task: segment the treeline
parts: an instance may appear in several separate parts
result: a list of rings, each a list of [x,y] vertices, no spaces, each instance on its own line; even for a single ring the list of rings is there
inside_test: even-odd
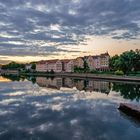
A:
[[[19,70],[20,72],[20,70],[24,71],[26,68],[26,64],[22,64],[15,62],[10,62],[9,64],[3,65],[2,65],[1,69],[6,70],[6,69],[13,70]],[[36,65],[33,61],[33,63],[31,63],[31,69],[34,70],[36,69]]]
[[[121,53],[123,54],[117,55],[116,55],[110,58],[110,63],[109,61],[111,71],[121,71],[126,74],[130,72],[135,72],[140,71],[140,50],[138,49],[134,50],[136,51],[132,50],[128,51]]]
[[[25,69],[25,64],[21,64],[14,62],[12,62],[8,64],[2,66],[2,69],[16,69],[20,70],[21,69]]]

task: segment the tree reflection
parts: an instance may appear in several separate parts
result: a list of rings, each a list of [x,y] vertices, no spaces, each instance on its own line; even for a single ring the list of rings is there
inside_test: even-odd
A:
[[[139,101],[140,99],[140,85],[134,84],[136,85],[132,84],[118,83],[113,83],[113,85],[112,90],[118,92],[120,92],[120,94],[123,98],[133,100]]]
[[[76,87],[75,88],[80,91],[90,92],[94,92],[92,91],[103,93],[108,95],[109,94],[111,89],[116,92],[120,93],[121,96],[126,99],[134,100],[139,101],[140,99],[140,85],[136,84],[118,83],[115,82],[113,83],[110,82],[97,80],[79,79],[64,77],[66,78],[56,77],[37,77],[29,76],[31,77],[17,76],[10,75],[6,76],[6,74],[4,77],[9,79],[13,81],[23,81],[26,79],[34,84],[36,83],[38,86],[48,88],[53,88],[60,90],[61,87],[72,88]]]

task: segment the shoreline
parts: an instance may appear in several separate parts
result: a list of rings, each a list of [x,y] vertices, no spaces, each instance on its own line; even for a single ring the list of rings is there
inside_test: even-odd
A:
[[[121,81],[140,82],[140,78],[135,76],[121,76],[113,75],[101,74],[97,74],[81,73],[56,73],[52,74],[42,73],[21,73],[18,75],[33,76],[48,76],[52,77],[50,76],[59,77],[70,77],[74,78],[72,77],[83,79],[81,78],[86,78],[91,79],[91,78],[95,79],[104,80],[112,80]]]

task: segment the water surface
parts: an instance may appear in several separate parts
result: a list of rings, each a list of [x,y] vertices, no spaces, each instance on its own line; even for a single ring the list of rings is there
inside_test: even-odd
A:
[[[91,79],[93,80],[84,79],[84,80],[65,78],[55,77],[57,78],[35,77],[14,77],[13,76],[6,78],[0,78],[0,139],[5,140],[47,140],[92,140],[140,140],[140,123],[134,119],[124,114],[117,109],[120,102],[127,102],[136,104],[140,104],[140,85],[135,83],[110,82],[110,81],[97,80]]]

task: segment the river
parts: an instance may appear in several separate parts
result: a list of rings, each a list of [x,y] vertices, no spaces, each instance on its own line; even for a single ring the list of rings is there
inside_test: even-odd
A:
[[[120,103],[125,102],[136,104],[140,104],[140,83],[115,82],[91,79],[82,79],[82,80],[73,78],[73,79],[67,77],[63,78],[59,77],[53,77],[49,78],[45,77],[18,77],[11,76],[7,77],[0,77],[0,140],[68,140],[134,140],[140,140],[140,122],[134,119],[119,111],[118,107]]]

